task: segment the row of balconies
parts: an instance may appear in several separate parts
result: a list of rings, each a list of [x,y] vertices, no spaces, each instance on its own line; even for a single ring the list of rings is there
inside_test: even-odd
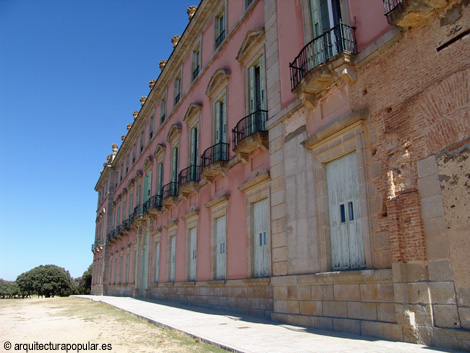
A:
[[[305,45],[300,52],[289,65],[292,91],[305,105],[313,109],[316,105],[319,98],[339,80],[342,79],[348,82],[355,81],[356,77],[354,66],[354,56],[357,52],[355,33],[356,28],[340,22],[335,26],[321,34]],[[410,26],[409,16],[419,19],[420,12],[429,12],[438,6],[442,6],[443,0],[436,1],[424,0],[383,0],[384,14],[387,18],[388,23],[397,26]]]
[[[106,243],[114,242],[122,236],[126,234],[136,222],[144,216],[157,214],[164,207],[168,208],[177,205],[180,193],[184,199],[192,192],[197,192],[201,178],[205,178],[211,184],[215,176],[220,173],[224,174],[229,160],[229,143],[220,142],[206,149],[200,158],[200,165],[190,165],[179,172],[177,181],[173,181],[163,186],[159,193],[154,195],[142,204],[135,207],[133,212],[122,223],[118,225],[110,232],[106,235]],[[233,151],[239,156],[241,161],[245,163],[248,161],[248,154],[255,149],[259,147],[267,151],[268,146],[268,134],[266,129],[267,111],[263,110],[259,110],[241,119],[232,131],[233,135]]]

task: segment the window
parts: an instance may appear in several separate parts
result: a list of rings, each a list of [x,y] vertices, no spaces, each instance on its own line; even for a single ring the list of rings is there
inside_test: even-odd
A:
[[[140,206],[141,202],[141,187],[140,184],[137,188],[137,196],[136,194],[137,200],[137,205]]]
[[[214,125],[215,123],[214,136],[214,141],[216,144],[221,142],[226,143],[227,141],[227,136],[226,129],[227,131],[226,112],[226,101],[224,95],[220,100],[216,102],[215,107],[215,118]]]
[[[361,217],[360,198],[356,156],[356,152],[354,152],[334,160],[326,164],[326,170],[328,197],[328,205],[330,229],[332,268],[334,270],[344,270],[364,268],[366,264],[365,259]]]
[[[193,228],[189,230],[190,242],[190,251],[189,255],[190,259],[189,280],[191,281],[195,281],[196,279],[196,273],[197,257],[197,228]]]
[[[126,160],[126,174],[127,174],[129,170],[129,167],[130,157],[128,153]]]
[[[152,171],[150,170],[147,174],[144,179],[144,185],[143,204],[144,204],[150,199],[151,195],[151,191],[152,175]]]
[[[157,242],[156,244],[155,257],[155,282],[159,282],[160,260],[160,242]]]
[[[199,74],[201,62],[200,61],[200,49],[199,45],[193,50],[192,55],[192,70],[191,68],[192,74],[192,80],[196,80],[195,79]]]
[[[160,120],[161,124],[165,121],[166,117],[166,99],[164,98],[161,99],[160,108]]]
[[[144,148],[144,141],[145,143],[144,136],[144,131],[142,131],[140,135],[140,153],[142,153]]]
[[[199,163],[199,125],[198,123],[195,127],[191,128],[190,133],[190,161],[189,165],[197,167]],[[192,179],[190,180],[194,180],[196,179]]]
[[[158,165],[158,178],[157,191],[158,195],[162,195],[163,179],[163,164],[161,161]]]
[[[126,266],[125,279],[125,283],[128,284],[129,282],[129,272],[130,256],[130,251],[128,248],[126,256]]]
[[[254,277],[265,277],[270,275],[270,251],[269,228],[269,206],[268,199],[264,199],[253,204],[253,225],[254,233],[253,237],[254,241]]]
[[[222,9],[219,14],[215,17],[215,44],[214,49],[218,48],[225,38],[225,20],[224,9]]]
[[[149,120],[149,141],[151,140],[153,136],[154,124],[154,119],[152,116]]]
[[[129,198],[128,207],[129,217],[132,215],[133,211],[133,201],[134,197],[133,193],[133,189],[132,188],[129,192]]]
[[[178,76],[175,78],[174,97],[174,103],[175,107],[176,105],[180,100],[181,96],[181,78],[182,77]]]
[[[136,159],[136,143],[134,143],[132,151],[132,164],[134,164]]]
[[[245,0],[245,8],[248,8],[253,1],[254,0]]]
[[[220,280],[226,278],[226,216],[223,216],[216,219],[216,245],[217,243],[216,250],[216,279]]]
[[[170,282],[174,282],[175,280],[175,275],[176,255],[176,236],[172,236],[170,239]]]
[[[171,183],[172,181],[171,188],[171,195],[175,197],[178,193],[178,164],[179,154],[178,156],[179,149],[178,147],[174,147],[173,149],[172,147],[172,162]]]
[[[248,70],[248,104],[249,112],[252,113],[259,110],[265,109],[265,91],[264,68],[264,58],[262,55]]]

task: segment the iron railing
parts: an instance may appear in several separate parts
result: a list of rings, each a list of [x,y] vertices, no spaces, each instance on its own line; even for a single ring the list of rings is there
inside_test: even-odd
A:
[[[134,208],[134,213],[133,211],[134,218],[135,218],[143,214],[143,209],[142,204],[140,204]]]
[[[249,136],[261,131],[266,131],[267,110],[259,110],[252,113],[240,120],[232,131],[233,137],[233,147],[237,146],[240,141]]]
[[[121,230],[124,231],[129,230],[130,228],[130,224],[128,220],[127,219],[123,221],[121,225]]]
[[[164,199],[171,196],[178,196],[178,182],[170,182],[162,187],[162,198]]]
[[[115,234],[117,235],[121,233],[121,225],[117,225],[115,229]]]
[[[201,167],[204,168],[216,162],[221,161],[229,161],[229,144],[227,143],[220,142],[208,148],[207,148],[201,156]]]
[[[95,248],[95,243],[92,243],[91,246],[91,251],[93,252]]]
[[[385,16],[389,15],[394,10],[403,3],[403,0],[383,0],[383,1]]]
[[[306,45],[304,47],[296,58],[289,65],[291,72],[291,89],[295,88],[309,71],[333,57],[342,52],[356,53],[355,28],[340,22],[339,24],[315,38]]]
[[[135,218],[134,213],[131,213],[128,218],[128,222],[129,226],[133,223]]]
[[[215,46],[216,48],[219,47],[219,46],[225,38],[225,30],[223,30],[220,34],[215,41]]]
[[[106,242],[108,242],[112,241],[115,237],[115,230],[113,230],[107,234],[106,238]]]
[[[192,181],[196,182],[200,180],[200,166],[192,165],[180,171],[178,179],[179,183],[180,186]]]

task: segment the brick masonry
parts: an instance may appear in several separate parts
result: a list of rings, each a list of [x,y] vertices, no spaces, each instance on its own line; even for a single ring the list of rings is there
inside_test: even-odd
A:
[[[465,36],[442,49],[443,38],[470,19],[470,8],[467,1],[453,1],[402,31],[394,45],[382,48],[368,59],[355,63],[356,81],[347,83],[339,80],[320,96],[314,110],[293,103],[290,110],[275,109],[269,124],[272,183],[272,192],[280,196],[271,200],[273,209],[285,205],[285,216],[272,221],[273,241],[273,278],[274,318],[289,323],[466,350],[470,350],[470,274],[468,229],[470,210],[469,138],[470,134],[470,37]],[[321,191],[325,189],[324,163],[352,150],[357,151],[361,192],[361,207],[367,217],[364,224],[364,236],[367,271],[331,273],[327,201]],[[322,138],[322,132],[346,116],[365,111],[366,122],[356,129],[344,128]],[[303,147],[300,143],[316,136],[315,149]]]

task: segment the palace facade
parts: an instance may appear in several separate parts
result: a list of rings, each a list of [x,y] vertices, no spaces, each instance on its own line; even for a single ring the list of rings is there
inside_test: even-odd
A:
[[[189,23],[183,34],[172,38],[174,49],[169,59],[160,61],[161,73],[151,86],[120,145],[113,145],[95,188],[98,193],[92,294],[137,296],[266,316],[282,322],[403,341],[470,350],[470,201],[470,7],[468,1],[448,0],[204,0],[188,9]]]

